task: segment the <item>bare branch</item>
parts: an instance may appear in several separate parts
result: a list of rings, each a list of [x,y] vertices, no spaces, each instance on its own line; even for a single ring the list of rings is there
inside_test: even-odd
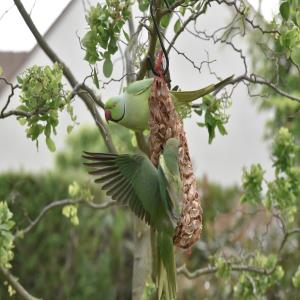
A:
[[[43,208],[37,217],[25,228],[17,231],[15,235],[15,238],[23,237],[26,234],[31,231],[34,227],[38,225],[38,224],[47,213],[54,208],[55,208],[67,205],[84,204],[92,208],[97,209],[105,209],[112,206],[116,204],[116,202],[112,200],[109,200],[106,202],[99,204],[83,200],[84,199],[76,199],[78,200],[70,199],[63,199],[65,200],[60,200],[52,202]]]
[[[37,298],[33,296],[19,283],[18,279],[11,274],[9,270],[4,268],[0,268],[0,270],[8,282],[19,295],[25,300],[41,300],[41,298]]]
[[[233,84],[240,81],[245,81],[256,84],[266,85],[278,94],[287,98],[294,101],[300,102],[300,98],[293,95],[291,95],[286,92],[282,90],[272,83],[264,79],[258,75],[256,74],[252,74],[249,76],[245,75],[241,75],[241,76],[235,78],[230,84]]]
[[[0,17],[0,22],[4,17],[15,5],[14,4],[12,5],[7,9],[6,9],[2,15]]]
[[[169,5],[169,7],[164,9],[161,9],[158,14],[160,18],[165,15],[171,11],[175,10],[175,9],[183,4],[184,4],[185,0],[179,0],[175,1],[172,5]]]
[[[216,273],[219,269],[217,266],[211,266],[204,268],[198,269],[192,272],[187,269],[185,265],[183,265],[177,269],[177,274],[181,274],[190,279],[193,279],[199,277],[203,275],[212,274]],[[270,270],[258,268],[252,266],[244,265],[237,265],[229,263],[227,264],[230,266],[230,271],[241,272],[247,272],[259,274],[268,276],[272,274],[275,270],[276,269],[276,265],[271,269]]]
[[[14,85],[5,78],[4,77],[0,77],[0,81],[4,81],[4,83],[10,87],[11,91],[6,102],[6,103],[2,109],[0,114],[0,118],[4,118],[3,117],[5,113],[5,111],[9,105],[12,97],[13,97],[16,89],[19,88],[19,85]]]
[[[241,10],[238,6],[238,1],[234,0],[235,1],[217,0],[212,0],[212,2],[214,1],[220,4],[224,3],[229,6],[233,6],[237,13],[239,13],[250,26],[254,29],[256,29],[260,31],[261,33],[266,34],[279,34],[281,33],[277,30],[267,30],[263,29],[260,25],[254,24],[254,20],[250,20],[246,15],[245,13],[245,9],[243,10]]]
[[[287,241],[290,236],[296,234],[296,233],[300,233],[300,228],[297,228],[293,229],[289,231],[285,232],[284,236],[280,245],[278,252],[282,251],[282,250],[284,247]]]
[[[209,1],[205,1],[207,2],[204,2],[203,6],[200,10],[195,13],[194,13],[183,22],[179,30],[178,30],[169,44],[167,51],[169,53],[171,49],[174,45],[177,39],[180,35],[185,29],[188,24],[193,21],[194,21],[201,15],[205,12],[209,3]]]

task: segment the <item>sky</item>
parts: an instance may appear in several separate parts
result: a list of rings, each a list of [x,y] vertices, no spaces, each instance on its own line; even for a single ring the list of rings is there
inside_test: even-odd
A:
[[[0,51],[20,51],[29,50],[33,48],[35,44],[35,40],[29,30],[26,26],[12,0],[0,0]],[[31,12],[31,16],[34,22],[41,33],[45,33],[51,25],[70,1],[71,0],[53,0],[49,1],[43,0],[23,0],[22,2],[28,12]]]
[[[27,51],[33,48],[35,44],[35,41],[30,32],[25,25],[15,6],[14,5],[12,0],[0,0],[0,51]],[[41,33],[45,33],[47,30],[65,7],[71,0],[54,0],[50,1],[42,0],[22,0],[23,4],[29,13],[31,10],[31,15],[37,27]],[[267,20],[271,20],[274,13],[278,13],[278,6],[279,0],[263,0],[262,2],[261,9],[263,14]],[[259,0],[249,0],[249,2],[256,10],[259,6]]]

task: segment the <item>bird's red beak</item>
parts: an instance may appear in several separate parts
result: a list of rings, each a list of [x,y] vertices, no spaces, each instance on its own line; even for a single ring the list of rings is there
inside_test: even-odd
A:
[[[105,110],[105,118],[107,122],[110,120],[112,120],[111,113],[110,111]]]

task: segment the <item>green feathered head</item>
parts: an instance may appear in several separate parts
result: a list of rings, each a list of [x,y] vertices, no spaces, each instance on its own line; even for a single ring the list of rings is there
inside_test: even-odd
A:
[[[123,118],[125,114],[125,107],[124,98],[121,96],[116,96],[107,100],[104,107],[105,113],[105,117],[107,121],[112,120],[110,121],[118,122],[123,119]]]

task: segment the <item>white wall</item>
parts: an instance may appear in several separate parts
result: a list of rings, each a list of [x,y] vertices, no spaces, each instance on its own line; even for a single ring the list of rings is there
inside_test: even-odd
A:
[[[207,145],[208,137],[205,129],[199,128],[195,123],[198,117],[194,116],[185,123],[191,154],[197,175],[207,174],[209,179],[226,184],[240,182],[242,167],[258,161],[264,166],[270,168],[270,162],[266,144],[262,140],[264,124],[266,118],[266,114],[259,114],[247,95],[246,87],[239,86],[234,93],[232,98],[233,104],[230,110],[230,121],[226,127],[229,134],[223,137],[218,134],[212,145]],[[26,138],[23,127],[18,124],[14,117],[0,121],[0,171],[10,169],[41,170],[52,167],[53,154],[48,151],[41,140],[39,151],[36,150],[35,144]],[[83,59],[84,53],[80,48],[76,34],[77,30],[82,37],[86,25],[81,0],[75,0],[71,7],[54,29],[47,36],[47,41],[51,46],[73,71],[78,80],[82,80],[89,72],[89,66]],[[199,63],[206,58],[205,48],[210,53],[210,59],[219,59],[212,66],[217,73],[224,78],[232,74],[239,75],[244,71],[238,54],[215,45],[194,38],[187,32],[178,40],[177,49],[184,52]],[[204,67],[201,74],[180,56],[173,51],[170,58],[172,79],[172,85],[179,84],[182,89],[195,89],[216,81],[214,77],[210,75],[208,69]],[[201,16],[199,24],[201,29],[206,29],[210,32],[229,18],[229,13],[222,8],[216,7],[208,10],[207,16]],[[63,142],[66,136],[66,126],[71,123],[68,117],[63,113],[55,141],[59,150],[63,147]],[[29,66],[35,64],[41,65],[50,64],[49,60],[41,50],[36,48],[26,63]],[[74,105],[80,123],[91,122],[89,114],[78,98]],[[119,92],[119,83],[112,83],[100,91],[104,99]],[[119,60],[115,64],[114,78],[119,78],[121,74],[121,64]],[[2,93],[0,102],[2,107],[5,97]],[[238,41],[238,46],[242,46],[242,41]],[[15,100],[10,107],[17,105]]]

